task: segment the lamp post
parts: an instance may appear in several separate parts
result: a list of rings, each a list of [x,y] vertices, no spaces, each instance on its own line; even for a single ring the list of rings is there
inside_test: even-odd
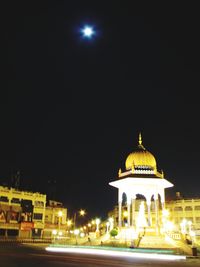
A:
[[[78,244],[77,239],[77,237],[80,231],[79,229],[75,229],[74,232],[76,239],[76,246]]]
[[[79,212],[79,216],[84,217],[86,215],[86,211],[82,209],[80,210],[79,210],[78,214]],[[77,214],[75,211],[73,220],[74,224],[74,230],[76,227],[76,220]]]
[[[99,232],[99,228],[100,220],[98,217],[95,222],[96,222],[96,232]]]

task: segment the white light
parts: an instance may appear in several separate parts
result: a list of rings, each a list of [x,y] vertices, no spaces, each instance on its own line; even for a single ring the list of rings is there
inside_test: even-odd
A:
[[[53,230],[52,233],[53,235],[57,235],[57,230]]]
[[[80,231],[79,229],[75,229],[74,232],[75,235],[77,235],[81,232]]]
[[[86,26],[82,29],[83,36],[89,38],[90,38],[94,35],[94,31],[92,27]]]
[[[136,258],[140,258],[145,259],[143,258],[158,260],[186,260],[186,256],[182,255],[171,255],[148,253],[143,253],[120,251],[112,251],[96,249],[78,248],[54,247],[47,247],[46,249],[47,251],[58,252],[80,253],[87,254],[100,255],[104,255],[120,257],[124,256],[125,257]]]

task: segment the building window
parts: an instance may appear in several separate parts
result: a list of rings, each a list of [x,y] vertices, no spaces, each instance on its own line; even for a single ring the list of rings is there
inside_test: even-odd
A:
[[[21,203],[20,199],[16,198],[12,198],[11,203],[15,203],[20,204]]]
[[[183,211],[183,208],[179,206],[177,207],[176,208],[175,206],[174,211]]]
[[[33,215],[33,219],[38,220],[42,220],[43,214],[39,213],[34,213]]]
[[[200,206],[195,206],[195,210],[200,210]]]
[[[191,217],[187,217],[187,221],[189,221],[193,222],[193,218]]]
[[[4,196],[0,196],[0,202],[9,202],[8,197]]]
[[[192,211],[193,210],[191,206],[186,206],[185,209],[185,211]]]
[[[200,217],[196,217],[196,219],[195,217],[196,223],[200,223]]]
[[[44,202],[40,201],[35,201],[34,205],[36,206],[34,207],[44,207]]]

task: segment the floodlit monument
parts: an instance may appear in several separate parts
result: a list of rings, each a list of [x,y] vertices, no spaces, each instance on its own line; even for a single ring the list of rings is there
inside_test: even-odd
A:
[[[120,168],[118,175],[117,180],[110,182],[109,184],[114,187],[118,188],[118,226],[120,230],[123,226],[122,221],[123,213],[122,215],[123,208],[122,210],[123,195],[126,194],[127,218],[126,228],[131,228],[136,230],[139,224],[144,228],[154,228],[158,232],[160,227],[159,210],[164,210],[165,204],[165,189],[172,187],[174,185],[164,178],[164,174],[162,171],[158,171],[155,157],[143,146],[142,141],[142,137],[140,133],[139,135],[138,145],[136,150],[129,154],[125,162],[125,169],[123,172]],[[136,200],[139,196],[143,196],[145,202],[141,205],[139,212],[136,212]],[[145,219],[143,215],[146,208],[147,218]],[[152,212],[155,218],[152,224]]]

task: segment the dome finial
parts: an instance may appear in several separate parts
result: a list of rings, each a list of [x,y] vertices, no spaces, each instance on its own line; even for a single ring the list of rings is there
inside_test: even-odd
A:
[[[139,136],[139,141],[138,139],[139,145],[142,145],[142,136],[140,131]]]

